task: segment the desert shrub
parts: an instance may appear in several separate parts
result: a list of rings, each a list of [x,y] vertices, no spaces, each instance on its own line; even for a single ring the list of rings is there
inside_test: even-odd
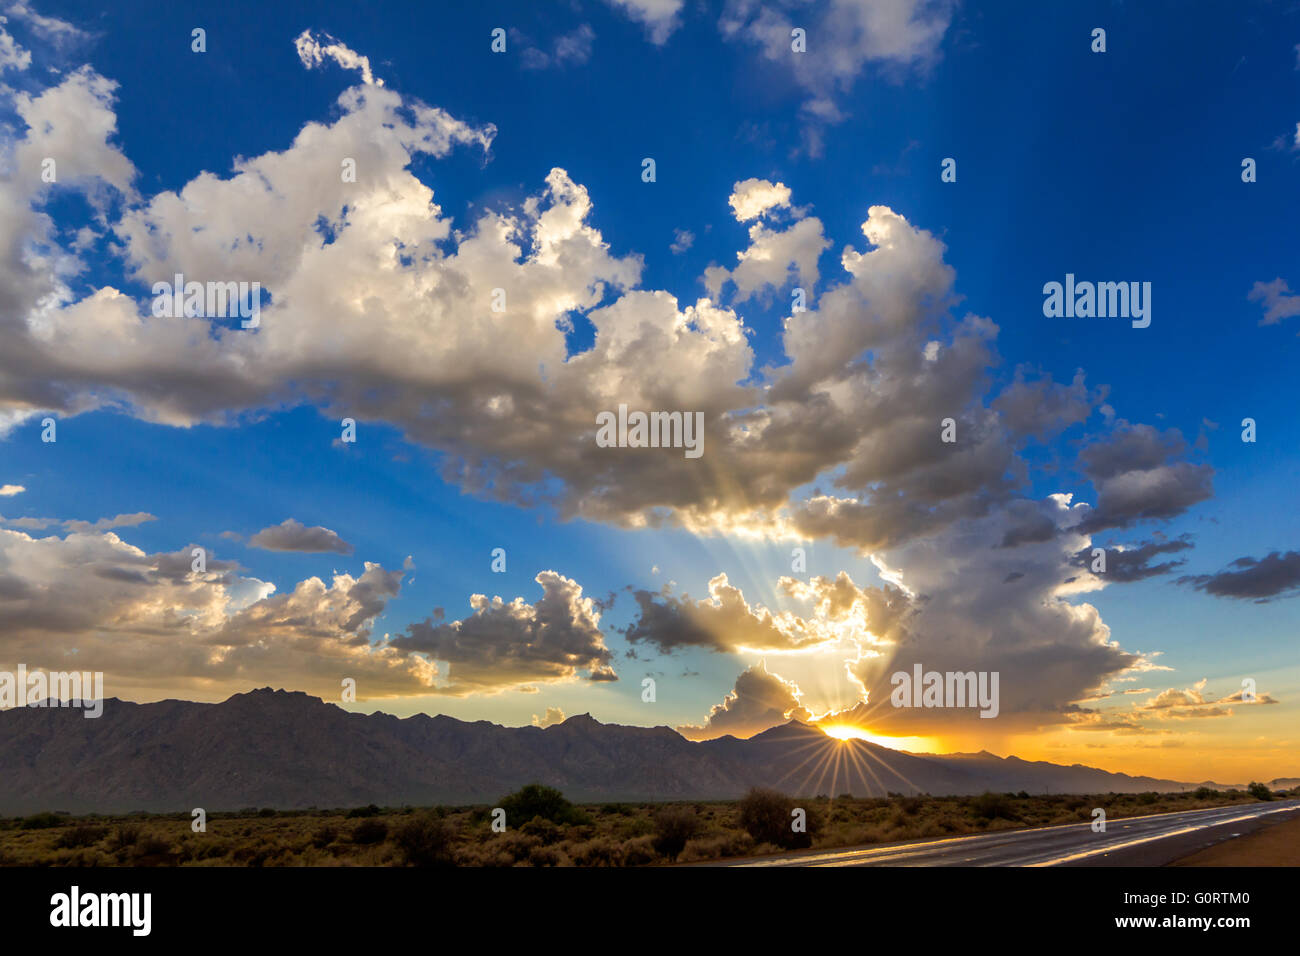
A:
[[[452,825],[435,814],[423,814],[406,820],[393,831],[393,840],[403,861],[410,865],[425,867],[454,865],[452,847],[457,833]]]
[[[1017,817],[1013,805],[1007,795],[1002,793],[986,792],[971,799],[970,806],[978,818],[990,821],[1000,818],[1016,821]]]
[[[1138,802],[1144,805],[1151,805],[1157,802],[1159,798],[1159,794],[1155,792],[1144,792],[1137,795]]]
[[[338,839],[339,831],[337,827],[329,824],[323,824],[314,831],[312,835],[312,845],[319,849],[323,849]]]
[[[1202,786],[1197,788],[1193,795],[1196,799],[1201,800],[1210,799],[1218,795],[1218,791],[1206,786]]]
[[[468,867],[512,867],[515,863],[515,858],[507,849],[499,845],[498,841],[494,840],[483,844],[465,844],[456,848],[455,857],[457,865]]]
[[[58,848],[69,849],[86,847],[91,846],[100,841],[108,832],[107,827],[88,824],[80,824],[69,829],[60,835],[54,845]]]
[[[1248,793],[1260,800],[1272,800],[1273,796],[1272,792],[1266,784],[1260,782],[1252,781],[1247,788]]]
[[[679,862],[689,862],[744,855],[752,850],[755,845],[754,840],[746,833],[735,831],[727,831],[726,833],[700,837],[690,840],[679,857]]]
[[[675,860],[681,853],[687,842],[698,834],[701,829],[701,822],[694,809],[687,807],[668,807],[659,811],[653,818],[654,830],[654,848],[661,854],[671,860]]]
[[[558,847],[543,845],[533,848],[528,855],[527,862],[533,867],[551,867],[560,866],[569,861],[567,857]]]
[[[133,824],[123,824],[118,826],[112,838],[113,849],[123,850],[134,846],[140,838],[143,831],[139,825]]]
[[[263,818],[277,817],[277,811],[273,808],[265,807],[267,808],[262,808],[257,812],[257,816]]]
[[[500,800],[497,805],[505,810],[507,822],[519,825],[539,817],[557,824],[584,824],[590,821],[557,789],[534,783],[525,786]]]
[[[371,804],[367,806],[354,808],[348,811],[346,815],[347,819],[366,818],[376,816],[381,812],[377,805]]]
[[[653,836],[655,832],[655,823],[653,817],[642,815],[637,815],[618,819],[613,822],[613,830],[620,838],[629,839],[645,836]]]
[[[132,862],[138,865],[165,862],[171,855],[171,846],[170,842],[154,834],[145,834],[138,839],[132,848],[131,852]]]
[[[371,819],[364,819],[352,829],[351,840],[354,844],[363,845],[371,845],[381,843],[388,837],[388,825],[382,821]]]
[[[623,842],[624,866],[640,866],[649,864],[655,861],[658,857],[655,845],[655,837],[648,835],[643,835]]]
[[[915,814],[925,807],[925,799],[919,796],[909,796],[902,798],[899,802],[899,808],[905,814],[910,816]]]
[[[60,815],[44,811],[22,819],[19,825],[23,830],[46,829],[61,826],[66,822]]]
[[[622,843],[602,837],[576,844],[567,844],[565,850],[576,865],[588,867],[603,866],[615,867],[624,865],[625,855]]]
[[[806,832],[795,832],[793,828],[795,800],[777,791],[763,788],[752,788],[740,802],[740,824],[756,843],[769,843],[785,849],[803,848],[810,846],[818,826],[818,819],[810,806],[806,808]]]
[[[564,838],[565,834],[564,829],[547,819],[540,817],[534,817],[520,827],[521,832],[537,838],[545,845],[550,845],[558,842]]]

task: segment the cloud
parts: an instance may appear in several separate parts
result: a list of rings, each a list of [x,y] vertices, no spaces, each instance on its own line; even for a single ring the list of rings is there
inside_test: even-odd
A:
[[[874,559],[899,579],[909,596],[885,645],[846,663],[848,676],[859,685],[872,726],[886,733],[907,735],[951,732],[960,727],[986,732],[1024,731],[1069,721],[1073,701],[1089,697],[1112,680],[1151,667],[1148,656],[1123,649],[1112,637],[1095,606],[1078,600],[1083,593],[1105,587],[1105,575],[1093,576],[1079,570],[1073,558],[1091,542],[1077,527],[1082,506],[1070,504],[1068,495],[1055,495],[1041,502],[1041,510],[1057,525],[1057,533],[1010,547],[1000,547],[1024,516],[998,508],[981,517],[965,519],[930,536],[883,551]],[[994,720],[979,718],[977,709],[893,707],[890,700],[893,673],[910,671],[919,663],[926,672],[999,672],[999,716]]]
[[[460,143],[487,149],[494,134],[385,89],[353,87],[342,94],[334,123],[307,125],[287,150],[239,160],[228,179],[208,173],[128,208],[112,226],[134,282],[174,276],[260,281],[272,297],[257,331],[158,316],[112,286],[37,313],[57,284],[26,258],[22,217],[3,219],[11,255],[0,259],[16,280],[0,284],[11,314],[27,318],[0,328],[0,413],[18,418],[45,409],[67,414],[108,406],[163,424],[230,423],[244,412],[307,402],[328,415],[391,423],[412,441],[442,452],[443,478],[470,494],[524,505],[553,504],[562,519],[583,518],[622,526],[677,525],[698,532],[827,535],[868,551],[982,513],[1007,498],[1026,474],[1006,426],[983,404],[998,326],[985,317],[950,317],[954,274],[940,241],[885,206],[871,206],[862,227],[871,249],[843,248],[838,279],[784,323],[784,362],[756,369],[743,316],[707,297],[688,304],[663,291],[639,289],[641,257],[616,255],[589,221],[594,205],[587,190],[558,168],[517,209],[485,212],[457,231],[410,169],[417,155],[443,156]],[[732,282],[740,301],[793,278],[807,286],[820,280],[817,258],[827,246],[819,220],[804,217],[781,231],[756,222],[736,270],[715,272],[716,285]],[[705,464],[655,450],[598,448],[593,440],[595,411],[619,406],[702,411],[705,422]],[[591,347],[572,354],[561,324],[576,311],[597,331]],[[367,175],[341,183],[337,157],[352,157]],[[833,489],[800,501],[795,491],[829,474]],[[955,418],[960,442],[938,442],[939,422]],[[1074,384],[1062,397],[1061,426],[1073,421]],[[487,309],[496,288],[508,293],[505,313]],[[506,336],[517,346],[505,354],[494,346]]]
[[[1185,564],[1185,559],[1151,564],[1152,559],[1160,555],[1184,552],[1192,547],[1189,536],[1183,535],[1171,540],[1149,541],[1135,547],[1114,547],[1106,549],[1105,572],[1100,572],[1107,581],[1118,583],[1133,582],[1168,573]],[[1075,555],[1075,564],[1080,567],[1091,567],[1094,561],[1091,548],[1087,548]]]
[[[22,485],[10,484],[5,484],[0,487],[0,497],[11,497],[25,492],[26,488]]]
[[[290,517],[280,524],[263,529],[249,539],[250,546],[273,551],[291,552],[352,554],[353,548],[332,530],[320,526],[308,527]]]
[[[1255,701],[1243,702],[1244,691],[1239,690],[1224,698],[1216,699],[1206,698],[1204,691],[1208,680],[1203,679],[1190,688],[1167,688],[1146,702],[1133,705],[1134,717],[1146,717],[1164,720],[1175,720],[1199,718],[1228,717],[1233,715],[1232,705],[1271,704],[1279,703],[1276,699],[1265,693],[1256,694]]]
[[[1063,385],[1052,380],[1050,374],[1028,380],[1026,367],[1017,367],[1015,380],[1003,389],[992,405],[1012,432],[1045,441],[1074,425],[1084,423],[1090,416],[1094,408],[1104,400],[1108,390],[1104,387],[1091,391],[1087,388],[1083,370],[1077,370],[1070,385]]]
[[[127,195],[135,169],[113,145],[112,84],[85,67],[21,103],[31,116],[14,149],[35,156],[43,137],[72,135],[91,157],[68,189],[120,191],[121,215],[105,218],[94,247],[74,246],[49,217],[38,175],[0,181],[0,423],[105,408],[168,426],[238,423],[242,415],[307,404],[330,417],[391,424],[406,440],[438,451],[443,480],[470,495],[626,528],[679,527],[691,532],[790,540],[828,539],[882,562],[899,594],[829,580],[801,594],[809,612],[769,611],[717,576],[703,600],[639,591],[634,643],[782,653],[839,653],[874,707],[888,699],[888,663],[921,654],[924,664],[1005,668],[1003,712],[1022,722],[1063,720],[1067,704],[1149,660],[1112,642],[1098,612],[1077,597],[1107,584],[1073,563],[1094,531],[1174,516],[1210,494],[1212,469],[1191,461],[1181,435],[1119,420],[1106,404],[1098,431],[1083,439],[1077,465],[1097,493],[1095,506],[1063,495],[1031,500],[1023,440],[1083,426],[1102,393],[1077,373],[1068,385],[1026,370],[998,391],[997,323],[957,308],[956,275],[940,238],[883,204],[866,207],[863,248],[845,245],[824,278],[819,257],[829,246],[821,221],[791,208],[779,182],[741,190],[737,213],[759,210],[734,270],[713,268],[707,294],[689,302],[641,284],[645,264],[637,252],[613,249],[593,223],[596,203],[586,187],[556,167],[517,205],[446,213],[413,169],[464,146],[487,155],[496,132],[374,84],[345,89],[329,123],[307,122],[284,150],[249,157],[149,197]],[[613,677],[596,620],[601,607],[570,580],[547,571],[539,603],[478,597],[465,621],[415,624],[369,661],[381,687],[431,686],[454,695],[557,680]],[[148,299],[121,292],[180,273],[193,280],[258,281],[269,294],[258,328],[153,315]],[[620,406],[699,411],[704,417],[704,458],[595,445],[595,413]],[[937,7],[884,3],[869,19],[894,11],[897,43],[870,47],[869,61],[917,65],[938,42]],[[757,365],[743,303],[794,280],[806,287],[806,308],[786,314],[770,364]],[[119,281],[77,297],[66,282],[89,252],[125,265]],[[369,69],[307,34],[305,59]],[[593,326],[591,345],[574,350],[563,327],[577,313]],[[297,608],[262,608],[289,630]],[[342,585],[302,593],[305,609]],[[342,182],[342,158],[365,174]],[[507,293],[504,313],[490,308],[496,289]],[[940,439],[945,419],[955,423],[956,442]]]
[[[70,23],[59,19],[38,14],[26,3],[19,0],[8,5],[6,12],[17,19],[26,23],[44,39],[57,45],[88,38],[88,34]]]
[[[674,240],[670,247],[671,252],[676,256],[686,251],[693,245],[695,238],[694,234],[688,230],[680,229],[674,229]]]
[[[12,36],[3,27],[7,20],[4,16],[0,16],[0,73],[10,69],[21,71],[28,69],[31,63],[31,54],[19,45]]]
[[[335,574],[329,585],[313,576],[280,595],[270,583],[239,574],[237,565],[208,554],[204,571],[194,571],[193,545],[175,552],[145,553],[111,532],[77,532],[38,539],[15,530],[0,530],[0,661],[58,670],[69,666],[104,671],[108,695],[158,697],[188,692],[210,697],[270,684],[296,687],[324,696],[337,696],[342,678],[353,677],[364,698],[430,692],[436,671],[424,660],[369,641],[371,622],[398,593],[403,573],[366,562],[363,575]]]
[[[70,531],[80,533],[102,532],[118,528],[134,527],[147,522],[157,520],[156,516],[146,512],[138,512],[129,514],[120,514],[110,518],[103,518],[93,522],[78,520],[69,520],[62,522],[63,526]]]
[[[295,47],[302,64],[308,69],[314,69],[320,66],[327,57],[343,68],[360,72],[363,84],[383,87],[383,79],[376,79],[372,73],[369,58],[357,53],[342,43],[327,34],[322,33],[313,35],[311,30],[304,30],[295,40]]]
[[[657,45],[663,45],[679,25],[678,15],[683,5],[683,0],[606,0],[609,4],[643,25],[651,42]]]
[[[1119,420],[1109,434],[1085,446],[1079,454],[1080,468],[1097,490],[1098,504],[1083,519],[1081,529],[1091,533],[1109,528],[1125,528],[1145,520],[1172,518],[1212,496],[1213,469],[1209,465],[1177,460],[1188,448],[1178,429],[1159,430],[1151,426]]]
[[[554,39],[550,53],[531,45],[531,41],[519,31],[512,30],[511,39],[524,48],[520,54],[521,62],[525,69],[545,69],[552,66],[559,67],[582,65],[590,59],[595,38],[595,33],[589,25],[583,24],[567,34],[562,34]]]
[[[878,65],[898,79],[911,70],[926,70],[936,59],[956,5],[952,0],[832,0],[815,8],[798,0],[728,0],[718,26],[724,37],[758,47],[763,57],[789,70],[795,84],[803,90],[807,98],[802,107],[807,148],[813,156],[821,153],[824,127],[844,119],[840,103],[846,99],[868,64]],[[797,27],[806,31],[807,53],[795,53],[792,49],[792,30]]]
[[[729,282],[735,286],[735,302],[743,302],[768,288],[779,289],[794,281],[806,289],[815,285],[819,278],[818,259],[831,243],[824,237],[821,220],[811,216],[777,232],[759,223],[749,229],[750,246],[737,253],[738,265],[730,271],[720,266],[712,266],[704,273],[704,285],[715,299]]]
[[[1259,324],[1264,325],[1278,324],[1284,319],[1300,315],[1300,294],[1290,294],[1289,284],[1280,277],[1268,282],[1256,282],[1247,296],[1249,301],[1263,302],[1265,313]]]
[[[540,716],[536,714],[532,714],[532,726],[544,728],[565,722],[565,713],[561,708],[553,706],[548,706],[544,715]]]
[[[678,732],[689,739],[700,740],[710,739],[729,734],[741,738],[746,738],[792,718],[807,721],[811,715],[800,703],[801,691],[797,685],[767,671],[765,663],[761,662],[739,674],[731,692],[718,704],[713,706],[703,725],[686,725],[677,727]]]
[[[474,612],[468,619],[446,622],[438,614],[409,626],[404,633],[390,640],[388,646],[399,651],[416,653],[436,663],[445,662],[449,668],[436,671],[441,679],[437,692],[459,696],[505,690],[523,684],[574,680],[584,671],[589,682],[617,681],[612,665],[612,658],[599,627],[600,612],[593,598],[584,597],[578,583],[550,570],[541,572],[533,579],[543,588],[543,596],[531,605],[520,596],[509,602],[475,593],[469,600]]]
[[[1276,598],[1293,596],[1300,592],[1300,551],[1279,552],[1275,551],[1260,559],[1247,556],[1237,559],[1215,574],[1187,576],[1178,579],[1178,583],[1188,585],[1215,596],[1263,603]]]
[[[735,183],[732,193],[728,201],[738,222],[742,222],[756,218],[772,209],[790,206],[791,190],[782,183],[772,183],[766,180],[752,178]]]
[[[839,637],[827,626],[828,618],[804,620],[790,612],[775,613],[759,604],[749,605],[740,589],[733,587],[724,572],[709,580],[709,597],[694,601],[687,595],[675,596],[666,588],[659,595],[642,589],[634,591],[633,596],[638,606],[638,617],[623,631],[630,644],[649,643],[665,654],[686,647],[697,647],[719,652],[761,652],[805,649],[832,641]]]

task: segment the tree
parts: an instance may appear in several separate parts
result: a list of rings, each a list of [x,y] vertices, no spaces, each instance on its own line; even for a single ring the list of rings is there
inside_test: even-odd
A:
[[[533,783],[501,799],[497,805],[506,811],[507,824],[519,826],[537,817],[559,824],[565,823],[580,824],[586,822],[585,816],[557,789]]]
[[[793,829],[795,803],[793,799],[777,791],[764,788],[752,788],[740,802],[740,824],[757,843],[769,843],[788,849],[809,847],[820,822],[808,807],[806,815],[804,832],[798,832]]]
[[[692,807],[669,807],[661,810],[654,816],[655,837],[654,844],[656,851],[672,860],[676,860],[689,840],[696,836],[701,828],[701,821]]]
[[[1264,783],[1252,781],[1247,788],[1248,793],[1260,800],[1273,800],[1273,795],[1271,789]]]

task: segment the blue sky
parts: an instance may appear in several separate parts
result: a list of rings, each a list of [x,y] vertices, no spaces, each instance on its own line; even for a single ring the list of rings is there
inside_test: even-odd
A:
[[[6,226],[5,357],[0,356],[0,484],[0,532],[15,536],[0,566],[16,583],[0,664],[97,660],[118,696],[215,698],[269,683],[329,696],[359,644],[394,638],[439,664],[436,686],[358,677],[361,710],[440,712],[518,725],[555,708],[611,721],[749,734],[781,719],[836,711],[871,734],[1177,776],[1198,773],[1196,753],[1214,753],[1224,774],[1297,774],[1295,633],[1299,519],[1289,497],[1300,445],[1295,409],[1300,310],[1282,287],[1271,323],[1258,284],[1300,285],[1293,235],[1300,208],[1300,11],[1281,4],[977,5],[909,0],[861,4],[586,3],[440,5],[388,13],[338,4],[118,5],[110,13],[72,2],[9,7],[0,28],[25,53],[0,72],[7,202],[32,214]],[[470,413],[496,375],[519,421],[595,417],[590,395],[698,400],[714,428],[776,402],[771,388],[801,362],[838,364],[791,403],[792,438],[769,429],[761,456],[739,444],[653,473],[622,462],[598,478],[568,425],[535,442]],[[183,345],[95,294],[118,289],[147,317],[151,283],[184,264],[189,279],[253,280],[246,256],[219,253],[247,236],[263,250],[264,328]],[[951,414],[979,435],[988,479],[936,500],[933,487],[972,475],[870,405],[928,410],[952,375],[872,379],[931,340],[955,357],[970,315],[997,328]],[[485,324],[472,292],[511,283],[465,251],[489,212],[529,230],[529,202],[585,209],[551,262],[524,262],[560,304],[535,300],[523,326]],[[882,712],[879,680],[915,649],[930,662],[1002,670],[1007,706],[1000,721]],[[600,308],[652,309],[634,290],[662,291],[683,311],[705,299],[746,331],[711,339],[715,366],[687,348],[598,355]],[[543,639],[481,614],[483,635],[420,637],[419,624],[472,620],[471,594],[537,603],[548,570],[600,601],[597,627]],[[1043,283],[1079,279],[1152,283],[1152,323],[1043,316]],[[370,141],[385,145],[350,194],[317,210],[357,246],[329,265],[329,239],[276,223],[311,222],[322,170]],[[1004,601],[983,577],[1010,555],[996,538],[1030,510],[1053,523],[1052,536],[1022,559],[1050,579]],[[410,559],[399,586],[357,617],[334,606],[258,608],[316,576],[341,600],[371,562],[394,574]],[[1189,547],[1154,554],[1183,564],[1130,582],[1071,572],[1073,550],[1168,543],[1186,535]],[[816,264],[711,288],[707,268],[734,269],[753,228],[786,237]],[[913,521],[855,539],[846,500],[878,505],[893,495],[946,517]],[[453,142],[428,153],[388,144],[347,90]],[[475,468],[547,469],[548,502],[518,487],[493,494],[455,476],[465,455]],[[347,553],[266,549],[249,540],[288,519],[337,534]],[[840,253],[873,249],[862,229],[872,210],[900,252],[848,286]],[[194,545],[235,567],[163,588],[158,557]],[[387,266],[366,257],[400,234],[428,298],[396,298]],[[784,340],[794,287],[806,288],[821,344],[794,361]],[[856,437],[849,453],[799,416],[826,395]],[[120,558],[159,587],[149,599],[104,590],[102,569]],[[743,615],[696,606],[720,573],[742,594]],[[841,571],[850,577],[858,612],[816,609]],[[240,157],[264,171],[278,205],[237,187]],[[778,198],[742,222],[727,201],[745,185]],[[1230,562],[1278,554],[1277,567],[1243,582]],[[901,586],[902,618],[872,619],[866,608]],[[828,494],[846,511],[816,526],[803,503]],[[52,153],[71,174],[45,186],[31,163]],[[143,513],[152,518],[85,530],[58,523]],[[793,25],[808,30],[806,54],[770,45]],[[1042,392],[1022,397],[1017,425],[1006,392],[1018,376]],[[1253,677],[1268,707],[1230,699]],[[782,575],[825,582],[800,595],[777,584]],[[1135,456],[1106,472],[1090,447]],[[339,444],[340,416],[358,418],[357,444]],[[53,606],[85,606],[94,619],[63,621]],[[745,504],[774,493],[783,505],[760,515]],[[205,173],[211,191],[168,202]],[[799,454],[816,460],[815,477],[793,478]],[[911,472],[879,464],[894,454],[921,461]],[[40,441],[45,416],[58,419],[58,442]],[[327,132],[313,145],[294,141],[310,123]],[[807,550],[806,574],[791,569],[793,546]],[[641,700],[645,675],[657,679],[656,703]],[[956,159],[957,182],[940,181],[944,158]],[[1256,160],[1257,182],[1242,182],[1242,158]],[[504,54],[489,49],[496,27],[508,31]],[[206,53],[191,50],[192,28],[206,30]],[[1257,421],[1257,442],[1240,440],[1245,417]],[[495,547],[507,549],[507,571],[491,571]],[[235,648],[199,663],[195,647]],[[756,605],[792,616],[772,625]]]

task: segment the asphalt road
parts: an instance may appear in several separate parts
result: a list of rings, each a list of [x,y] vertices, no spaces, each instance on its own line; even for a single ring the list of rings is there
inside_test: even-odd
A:
[[[1089,822],[967,836],[868,846],[854,849],[800,852],[765,858],[724,861],[717,865],[760,867],[789,866],[1047,866],[1059,865],[1158,866],[1207,846],[1252,831],[1266,815],[1279,813],[1300,814],[1299,799],[1108,820],[1105,833],[1094,833]]]

